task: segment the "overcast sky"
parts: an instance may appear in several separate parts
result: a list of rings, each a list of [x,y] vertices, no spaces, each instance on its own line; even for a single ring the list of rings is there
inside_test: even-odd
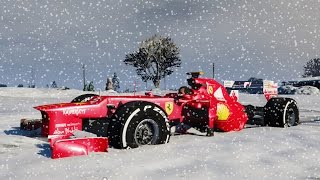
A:
[[[219,81],[226,80],[245,80],[253,76],[261,78],[277,80],[294,79],[301,76],[304,64],[310,59],[319,57],[320,39],[320,0],[206,0],[167,0],[163,1],[155,0],[146,1],[138,0],[93,0],[89,1],[69,0],[24,0],[20,1],[10,0],[0,0],[0,82],[13,86],[20,84],[27,85],[31,78],[31,71],[33,67],[37,86],[42,87],[55,80],[59,86],[67,86],[73,88],[82,88],[82,76],[81,63],[86,64],[87,74],[87,81],[92,80],[97,88],[103,89],[107,77],[111,75],[116,71],[120,77],[122,88],[131,88],[134,81],[143,89],[146,85],[140,81],[132,67],[126,66],[122,62],[126,54],[136,51],[140,42],[155,34],[171,37],[181,50],[182,67],[177,69],[175,73],[166,79],[167,87],[178,87],[186,83],[186,77],[185,72],[203,70],[207,76],[212,76],[211,66],[214,61],[216,68],[216,77]]]

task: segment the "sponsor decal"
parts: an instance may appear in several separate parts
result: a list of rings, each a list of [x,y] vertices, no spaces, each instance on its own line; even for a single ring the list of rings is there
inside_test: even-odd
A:
[[[229,109],[225,104],[219,103],[217,105],[217,118],[218,116],[217,120],[221,121],[225,121],[229,118],[230,114],[231,114]]]
[[[229,88],[233,87],[234,83],[236,82],[234,81],[230,81],[226,80],[228,81],[224,81],[224,87],[231,87]]]
[[[265,80],[263,82],[263,88],[266,89],[273,88],[277,88],[278,87],[278,83],[274,83],[274,82],[275,81]]]
[[[173,111],[173,102],[165,102],[165,110],[168,115],[170,115]]]
[[[268,80],[264,80],[263,83],[263,91],[266,96],[271,97],[276,96],[278,93],[278,84],[273,81]],[[269,99],[268,97],[267,99]]]
[[[235,97],[236,99],[237,102],[239,98],[239,91],[237,90],[231,90],[230,95],[230,97]]]
[[[55,127],[57,128],[66,127],[66,123],[62,123],[60,124],[56,124]]]
[[[251,82],[244,82],[244,88],[247,88],[251,86]]]
[[[225,101],[225,99],[223,95],[223,93],[221,87],[220,87],[214,92],[214,96],[217,100],[221,101]]]
[[[55,125],[56,128],[67,127],[77,126],[82,125],[78,122],[74,123],[67,123],[69,124],[65,123],[59,123]]]
[[[78,122],[75,123],[71,123],[67,124],[66,123],[56,124],[55,126],[56,128],[53,134],[55,135],[68,134],[72,133],[76,130],[78,130],[78,126],[82,124]]]
[[[65,128],[65,133],[67,134],[71,134],[76,130],[78,130],[78,128],[74,126],[75,127]]]
[[[63,111],[63,115],[74,115],[85,114],[86,112],[86,110],[84,109],[64,109]]]
[[[65,133],[63,132],[65,131],[56,129],[53,134],[56,135],[60,135]]]

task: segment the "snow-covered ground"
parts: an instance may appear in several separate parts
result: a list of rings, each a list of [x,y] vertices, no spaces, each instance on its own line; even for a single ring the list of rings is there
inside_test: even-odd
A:
[[[300,111],[300,117],[303,123],[298,126],[285,129],[266,127],[248,128],[239,132],[223,133],[216,133],[214,137],[208,137],[192,135],[182,135],[172,136],[169,144],[154,146],[147,146],[129,150],[122,150],[110,149],[108,153],[92,153],[88,156],[76,157],[54,160],[50,159],[50,150],[48,144],[43,139],[39,139],[27,137],[18,129],[21,118],[40,118],[40,113],[31,107],[43,104],[70,101],[76,96],[82,94],[82,91],[73,90],[38,89],[14,88],[0,88],[0,179],[95,179],[99,180],[110,179],[221,179],[320,179],[320,95],[287,95],[297,100]],[[264,98],[260,95],[254,95],[240,94],[240,101],[246,104],[264,105]]]

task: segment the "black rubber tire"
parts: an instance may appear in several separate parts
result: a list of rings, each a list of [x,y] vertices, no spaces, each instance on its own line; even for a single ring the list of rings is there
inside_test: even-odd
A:
[[[135,148],[142,145],[137,142],[137,140],[135,137],[135,133],[138,126],[142,121],[149,120],[153,122],[156,127],[153,130],[158,128],[158,135],[152,137],[152,141],[147,145],[151,145],[168,143],[170,136],[170,126],[167,117],[166,113],[159,106],[149,102],[143,102],[139,101],[137,102],[130,102],[119,107],[117,111],[111,121],[108,127],[108,131],[109,145],[114,148],[120,149],[129,148]]]
[[[254,106],[250,105],[246,105],[248,106],[245,106],[245,111],[247,115],[249,120],[252,119],[253,119],[254,115]]]
[[[299,124],[299,112],[296,101],[290,98],[282,98],[278,97],[276,98],[271,98],[267,103],[265,107],[264,115],[265,123],[270,126],[277,127],[286,127],[295,126]]]
[[[78,96],[71,101],[71,103],[88,102],[86,101],[88,101],[94,97],[99,95],[95,94],[84,94],[79,96]]]

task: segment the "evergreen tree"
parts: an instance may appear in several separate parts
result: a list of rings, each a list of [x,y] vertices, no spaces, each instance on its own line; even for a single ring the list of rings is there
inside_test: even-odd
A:
[[[320,76],[320,58],[316,58],[309,60],[306,64],[305,66],[304,64],[304,72],[303,77],[308,77],[312,76],[310,77]]]
[[[85,84],[84,87],[83,91],[95,91],[94,88],[93,82],[92,80],[89,84]]]
[[[112,79],[113,87],[113,89],[114,91],[118,91],[120,88],[120,80],[116,73],[117,72],[115,72]]]
[[[92,80],[87,87],[87,91],[94,91],[94,87],[93,82]]]

